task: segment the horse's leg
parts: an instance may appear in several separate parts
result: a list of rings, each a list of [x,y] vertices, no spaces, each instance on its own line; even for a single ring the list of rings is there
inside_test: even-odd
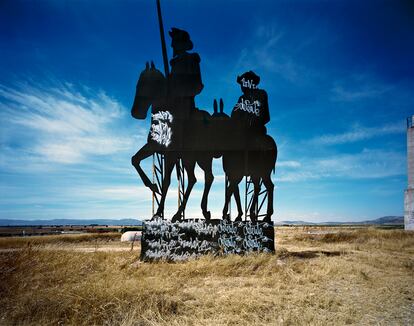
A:
[[[132,155],[131,162],[133,166],[134,166],[142,180],[145,186],[151,189],[152,192],[160,193],[159,192],[157,185],[151,182],[147,175],[145,173],[140,166],[141,161],[155,153],[154,148],[153,150],[149,144],[145,144],[133,157]]]
[[[164,210],[165,201],[168,190],[171,180],[171,176],[174,165],[176,161],[176,155],[166,154],[165,157],[165,172],[164,179],[162,183],[162,190],[160,202],[156,213],[155,216],[163,216]]]
[[[190,193],[197,180],[194,173],[195,167],[195,163],[196,163],[194,159],[189,160],[187,159],[183,159],[182,162],[188,177],[188,183],[184,196],[183,200],[176,214],[173,216],[172,221],[173,222],[181,220],[182,213],[185,209]]]
[[[271,176],[269,175],[263,178],[263,182],[265,186],[268,193],[267,200],[267,212],[265,217],[262,221],[271,222],[271,217],[274,211],[273,208],[273,201],[274,185],[271,179]]]
[[[212,157],[211,157],[197,161],[202,170],[203,169],[204,173],[205,181],[203,194],[201,203],[201,207],[204,218],[207,220],[211,219],[211,212],[207,210],[208,204],[208,195],[212,185],[214,178],[212,171]]]
[[[260,190],[260,178],[254,177],[252,177],[252,180],[254,187],[253,199],[251,204],[250,211],[250,217],[252,222],[256,222],[257,221],[257,217],[256,212],[255,212],[259,194]]]
[[[238,213],[237,217],[236,217],[235,221],[242,221],[242,220],[241,216],[242,218],[243,212],[240,197],[239,186],[237,185],[234,191],[234,197],[236,202]]]

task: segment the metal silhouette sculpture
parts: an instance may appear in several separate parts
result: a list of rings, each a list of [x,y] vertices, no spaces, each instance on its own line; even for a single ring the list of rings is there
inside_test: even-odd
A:
[[[131,113],[134,118],[145,119],[151,106],[151,125],[146,144],[132,157],[132,163],[143,182],[153,193],[161,194],[155,217],[163,217],[166,196],[171,180],[171,175],[175,165],[179,171],[180,159],[187,174],[188,183],[177,211],[172,218],[173,222],[181,220],[189,197],[196,180],[194,172],[196,163],[204,170],[205,182],[201,205],[203,216],[208,220],[212,217],[208,209],[208,195],[214,179],[212,172],[212,159],[223,156],[223,168],[230,182],[226,185],[225,202],[223,210],[223,219],[229,219],[228,207],[231,196],[235,197],[238,209],[237,220],[241,220],[242,212],[238,185],[244,176],[250,176],[254,185],[253,208],[257,203],[261,180],[268,191],[268,203],[265,221],[270,221],[273,213],[273,184],[271,180],[271,173],[275,166],[277,155],[277,148],[273,138],[267,135],[265,125],[270,119],[266,92],[258,88],[260,78],[252,71],[247,72],[237,78],[243,92],[234,108],[230,117],[224,113],[222,100],[220,100],[220,112],[215,101],[213,115],[197,108],[194,99],[203,89],[200,68],[200,56],[196,53],[191,53],[193,45],[188,32],[174,27],[169,33],[173,50],[173,57],[170,62],[171,72],[169,70],[162,21],[160,5],[158,0],[157,4],[164,63],[164,74],[156,68],[153,62],[147,63],[138,80]],[[155,153],[164,155],[164,170],[161,190],[151,181],[141,167],[140,162]],[[249,214],[253,222],[258,218],[252,209]]]
[[[212,116],[207,112],[191,106],[182,111],[182,100],[169,95],[167,81],[163,74],[151,63],[146,65],[138,80],[135,97],[131,112],[133,117],[139,119],[146,119],[148,108],[152,108],[151,126],[146,144],[132,157],[132,163],[146,186],[153,191],[159,192],[156,185],[152,183],[140,166],[141,161],[156,152],[165,155],[165,176],[161,193],[161,201],[155,216],[163,216],[165,200],[171,179],[171,174],[177,160],[181,158],[188,177],[188,182],[183,201],[177,212],[173,217],[173,221],[179,220],[184,209],[196,180],[194,172],[196,162],[205,172],[205,185],[201,205],[203,214],[206,219],[210,219],[211,215],[207,208],[208,195],[214,178],[212,171],[212,159],[223,156],[223,168],[230,181],[226,191],[225,207],[223,209],[223,217],[228,218],[228,205],[231,195],[235,196],[239,214],[237,220],[241,219],[242,213],[238,185],[244,176],[251,176],[255,187],[253,202],[257,201],[260,178],[268,190],[268,206],[265,220],[269,222],[273,211],[273,184],[271,180],[271,173],[275,166],[277,155],[277,147],[272,137],[266,135],[264,125],[268,120],[266,116],[267,105],[265,92],[257,89],[253,93],[249,90],[245,90],[232,112],[232,117],[227,116],[223,110],[223,102],[220,100],[220,111],[217,110],[217,101],[214,106],[214,112]],[[254,103],[253,107],[241,107],[242,103]],[[256,220],[255,214],[251,212],[252,221]]]

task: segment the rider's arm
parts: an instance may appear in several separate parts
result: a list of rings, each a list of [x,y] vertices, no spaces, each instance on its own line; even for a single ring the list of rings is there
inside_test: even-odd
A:
[[[198,54],[196,53],[194,53],[195,61],[195,69],[196,78],[195,76],[196,85],[196,89],[195,90],[197,96],[202,90],[204,86],[202,82],[200,66],[200,62],[201,60]]]
[[[270,120],[270,117],[268,103],[268,97],[266,91],[263,90],[262,108],[263,110],[262,117],[263,125],[267,124]]]

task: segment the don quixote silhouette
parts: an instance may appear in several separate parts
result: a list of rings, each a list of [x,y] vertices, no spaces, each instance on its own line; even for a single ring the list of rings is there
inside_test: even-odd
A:
[[[191,52],[193,45],[189,33],[177,28],[172,28],[169,34],[174,55],[170,61],[171,71],[169,71],[159,1],[157,1],[164,62],[164,74],[156,68],[153,62],[146,64],[138,79],[135,96],[131,111],[132,116],[137,119],[145,119],[151,106],[151,125],[146,143],[132,158],[132,162],[143,182],[152,192],[160,194],[159,205],[153,218],[164,216],[164,205],[173,170],[180,160],[188,178],[183,198],[177,211],[172,218],[172,223],[181,220],[189,197],[196,180],[194,171],[197,163],[204,172],[205,182],[201,205],[202,213],[206,220],[212,219],[208,206],[208,195],[214,179],[212,168],[212,159],[222,157],[224,171],[228,180],[225,193],[225,204],[223,210],[223,219],[230,219],[228,211],[230,199],[233,194],[236,201],[238,213],[236,220],[240,221],[243,214],[239,191],[239,184],[244,176],[249,176],[254,186],[250,217],[253,222],[258,219],[254,208],[258,200],[261,181],[267,190],[267,211],[263,220],[270,223],[273,212],[273,196],[274,186],[271,179],[271,174],[275,167],[277,156],[277,146],[272,137],[267,134],[265,125],[270,121],[267,93],[258,87],[261,78],[252,71],[248,71],[237,77],[242,93],[230,116],[224,113],[224,105],[221,99],[219,108],[215,99],[213,114],[195,107],[195,98],[203,89],[200,67],[200,55]],[[163,154],[165,163],[161,190],[150,180],[140,165],[141,161],[149,157],[155,153]]]

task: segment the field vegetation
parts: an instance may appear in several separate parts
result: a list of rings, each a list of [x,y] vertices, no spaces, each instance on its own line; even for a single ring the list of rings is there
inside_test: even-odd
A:
[[[6,237],[0,238],[0,249],[9,248],[40,247],[48,245],[56,245],[58,249],[60,245],[63,246],[67,244],[93,244],[98,241],[100,245],[101,244],[110,242],[115,241],[119,242],[120,234],[116,232],[111,233],[98,233],[76,234],[67,234],[55,235],[41,236],[19,237]]]
[[[107,238],[103,235],[87,237],[79,235],[62,238],[48,236],[29,242],[14,238],[0,239],[0,325],[216,325],[342,325],[349,324],[372,325],[414,325],[414,233],[395,230],[301,227],[278,227],[276,231],[277,244],[276,255],[229,256],[220,258],[206,257],[183,263],[141,263],[137,261],[139,245],[131,252],[129,244],[120,244],[119,237]],[[87,252],[64,249],[70,246],[91,246],[92,242],[102,250]],[[123,251],[104,250],[113,247],[115,242]]]

